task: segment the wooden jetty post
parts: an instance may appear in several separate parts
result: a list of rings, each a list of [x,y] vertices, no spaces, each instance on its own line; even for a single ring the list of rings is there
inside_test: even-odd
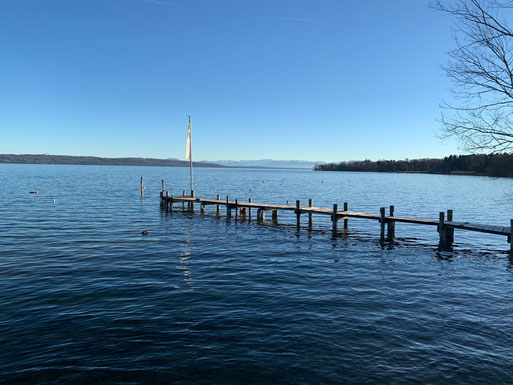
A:
[[[251,221],[252,212],[252,208],[250,206],[248,209],[248,220]],[[252,202],[252,198],[249,198],[248,201],[250,203]]]
[[[338,228],[338,213],[337,215],[338,209],[338,204],[333,204],[332,224],[332,236],[335,237],[337,236]]]
[[[186,202],[182,201],[182,209],[184,212],[185,208],[185,203]],[[186,190],[183,190],[183,197],[186,197]]]
[[[344,229],[347,230],[348,228],[348,221],[347,217],[345,217],[344,222]],[[348,202],[344,202],[343,210],[346,212],[348,211]]]
[[[141,197],[145,196],[144,195],[144,186],[143,177],[141,177],[140,184],[141,193]]]
[[[446,240],[448,248],[449,247],[453,245],[454,239],[454,227],[449,226],[445,226],[446,236]],[[448,222],[452,222],[453,220],[453,210],[447,210],[447,220]]]
[[[385,209],[386,208],[382,207],[380,209],[380,242],[384,242],[385,236],[385,222],[386,224],[385,215]]]
[[[236,198],[235,203],[235,220],[239,219],[238,218],[238,201]]]
[[[257,211],[257,222],[262,223],[265,221],[265,210],[263,208],[259,208]]]
[[[165,181],[163,178],[161,182],[162,182],[162,191],[165,191]]]
[[[190,209],[193,213],[194,211],[194,202],[191,202],[190,205]],[[191,197],[194,198],[195,198],[195,194],[194,190],[191,190]]]
[[[508,239],[509,237],[510,247],[510,257],[512,257],[513,259],[513,219],[511,219],[510,222],[510,233]]]
[[[220,204],[217,204],[216,207],[216,216],[219,217],[220,217]],[[220,194],[217,194],[217,201],[220,201]]]
[[[447,235],[445,223],[445,213],[440,211],[439,216],[439,220],[438,229],[440,241],[439,242],[439,247],[442,251],[447,249]]]
[[[276,225],[278,224],[278,211],[279,210],[275,209],[273,210],[272,211],[272,223]]]
[[[226,215],[227,219],[230,219],[231,217],[231,208],[229,204],[229,196],[227,196],[226,199]]]
[[[393,220],[389,220],[387,224],[387,241],[393,241],[395,237],[395,221]],[[394,215],[394,209],[395,209],[393,205],[390,205],[389,208],[389,217],[393,217]]]
[[[300,207],[300,200],[296,200],[296,211],[297,227],[298,231],[300,229],[301,221],[300,214],[301,216]]]
[[[311,230],[313,225],[313,215],[311,211],[310,211],[308,215],[308,226],[309,230]],[[308,204],[310,208],[313,207],[313,199],[309,199]]]
[[[166,194],[165,204],[166,206],[166,211],[172,211],[172,200],[171,200],[169,191],[167,191]]]
[[[170,195],[169,195],[169,199],[170,211],[173,211],[174,201],[172,196]],[[169,194],[169,192],[167,193]]]

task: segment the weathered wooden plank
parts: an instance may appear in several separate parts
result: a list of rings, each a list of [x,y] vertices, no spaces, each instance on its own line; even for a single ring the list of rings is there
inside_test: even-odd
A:
[[[394,215],[393,220],[397,222],[408,223],[419,224],[428,225],[432,225],[437,226],[439,223],[439,221],[434,219],[417,218],[403,217],[399,217],[395,216]]]
[[[347,212],[340,212],[340,214],[349,217],[356,218],[371,219],[376,220],[380,220],[381,218],[380,214],[371,214],[359,212],[353,212],[349,211]]]
[[[478,232],[495,234],[507,236],[509,233],[509,227],[498,226],[490,225],[479,224],[466,222],[445,222],[446,226],[449,226],[454,228],[459,229]]]
[[[314,213],[327,215],[331,215],[333,214],[333,210],[332,209],[328,209],[316,207],[301,207],[300,209],[302,213]]]

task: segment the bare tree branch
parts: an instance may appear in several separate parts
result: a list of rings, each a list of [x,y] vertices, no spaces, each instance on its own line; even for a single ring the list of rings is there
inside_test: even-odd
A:
[[[513,14],[513,1],[485,0],[453,0],[450,5],[446,5],[446,0],[436,0],[430,5],[433,9],[446,13],[455,18],[455,47],[449,54],[450,61],[442,68],[453,83],[452,91],[458,104],[454,105],[444,102],[441,106],[443,110],[441,119],[443,136],[456,136],[465,150],[473,152],[500,152],[513,151],[513,32],[507,21]]]

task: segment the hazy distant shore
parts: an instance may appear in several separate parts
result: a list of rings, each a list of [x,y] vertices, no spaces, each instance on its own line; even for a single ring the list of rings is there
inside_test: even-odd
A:
[[[149,158],[128,157],[126,158],[108,158],[89,156],[79,156],[35,154],[22,154],[18,155],[10,154],[0,154],[0,163],[21,164],[55,164],[78,165],[102,165],[125,166],[153,166],[176,167],[189,167],[189,161],[172,160]],[[211,163],[193,162],[194,167],[211,167],[224,168],[225,166]]]

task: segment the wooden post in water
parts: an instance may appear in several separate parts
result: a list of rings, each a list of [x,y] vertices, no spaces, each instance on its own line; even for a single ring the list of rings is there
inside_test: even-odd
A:
[[[509,238],[510,244],[510,257],[512,257],[513,259],[513,219],[511,219],[510,222],[510,234],[508,238]]]
[[[229,205],[229,196],[227,196],[226,199],[226,215],[227,219],[230,219],[231,217],[231,209]]]
[[[219,217],[220,217],[220,206],[218,203],[216,206],[216,216]],[[217,194],[217,201],[220,201],[220,196],[221,195]]]
[[[385,236],[385,209],[386,208],[382,207],[380,209],[380,242],[384,242]]]
[[[170,211],[173,211],[173,207],[174,203],[173,199],[169,192],[167,193],[169,197],[169,203]]]
[[[250,206],[248,209],[248,220],[251,221],[252,212],[252,208]],[[252,198],[249,198],[248,201],[250,203],[252,202]]]
[[[235,202],[235,218],[237,221],[238,217],[238,199],[236,199]]]
[[[185,202],[182,202],[182,211],[186,210],[185,209]],[[187,196],[186,195],[186,190],[183,190],[183,197]]]
[[[395,221],[391,220],[389,220],[389,222],[387,224],[387,240],[389,241],[393,241],[395,237]],[[389,216],[392,217],[394,216],[394,206],[392,205],[390,205],[389,210]]]
[[[438,229],[440,241],[439,242],[439,248],[445,251],[446,247],[446,237],[447,235],[444,222],[445,217],[445,213],[440,211],[439,216],[439,222]]]
[[[165,180],[164,179],[160,182],[162,182],[162,191],[165,191]]]
[[[278,210],[276,209],[274,210],[272,210],[272,220],[273,224],[277,225],[278,223]]]
[[[160,204],[161,208],[163,208],[164,202],[164,193],[162,190],[160,193]]]
[[[296,208],[297,226],[298,231],[300,228],[301,223],[300,214],[301,216],[300,209],[300,200],[296,200]]]
[[[166,211],[170,211],[172,208],[170,197],[170,195],[169,191],[166,192],[165,203],[166,207]]]
[[[449,226],[445,225],[446,233],[446,239],[447,247],[451,247],[453,245],[454,239],[454,228]],[[447,210],[447,221],[452,223],[453,219],[453,210]]]
[[[313,216],[312,212],[309,212],[308,217],[308,226],[311,231],[313,224]],[[313,199],[309,199],[309,200],[308,204],[310,208],[313,207]]]
[[[192,212],[194,212],[194,202],[191,202],[190,205],[191,205],[190,207]],[[191,190],[191,197],[194,198],[195,198],[195,194],[194,190]]]
[[[143,197],[144,193],[144,188],[143,177],[141,177],[140,185],[141,193],[141,197]]]
[[[344,218],[344,229],[347,230],[348,228],[348,221],[347,216],[345,220]],[[343,210],[346,211],[348,211],[348,202],[344,202]]]
[[[257,222],[259,223],[263,223],[265,220],[265,211],[261,208],[260,207],[257,211]]]
[[[338,213],[337,215],[338,209],[338,204],[333,204],[332,223],[332,236],[335,238],[337,236],[338,228]]]

